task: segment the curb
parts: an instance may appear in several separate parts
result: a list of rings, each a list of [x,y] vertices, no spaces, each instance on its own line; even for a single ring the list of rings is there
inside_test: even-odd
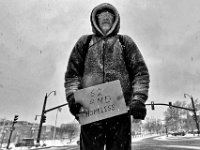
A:
[[[30,150],[34,150],[43,149],[47,149],[52,147],[50,146],[46,146],[48,147],[44,147],[34,148],[30,148]]]

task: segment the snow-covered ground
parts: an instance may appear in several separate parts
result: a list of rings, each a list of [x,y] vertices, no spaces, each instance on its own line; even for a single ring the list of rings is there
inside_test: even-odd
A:
[[[68,139],[62,140],[50,140],[40,141],[40,145],[41,145],[45,144],[47,148],[48,147],[55,146],[60,146],[73,145],[77,145],[77,141],[80,139],[79,138],[73,139],[71,143]],[[37,147],[30,147],[32,148],[24,147],[15,147],[13,143],[11,143],[9,147],[13,150],[24,150],[41,148],[42,146],[35,148]],[[135,141],[143,140],[142,139],[154,136],[156,135],[145,135],[147,136],[136,137],[132,137],[132,141],[134,142]],[[2,146],[3,148],[1,149],[5,150],[7,145],[8,144],[3,144]]]
[[[40,145],[41,145],[45,144],[47,148],[48,147],[55,146],[60,146],[73,145],[77,145],[77,141],[80,139],[79,138],[73,139],[71,143],[68,139],[62,140],[50,140],[40,141]],[[24,150],[41,148],[42,146],[35,148],[37,147],[26,148],[28,147],[15,147],[13,143],[11,143],[9,147],[13,150]],[[157,136],[155,135],[143,135],[145,136],[136,137],[132,137],[132,142],[140,141],[141,140],[147,138]],[[3,147],[4,147],[3,150],[7,149],[5,147],[8,145],[6,144],[4,144]]]
[[[41,140],[40,143],[41,146],[37,147],[33,146],[35,147],[28,147],[30,148],[23,146],[25,147],[16,147],[15,148],[14,143],[10,143],[9,148],[11,148],[13,150],[23,150],[34,149],[38,149],[45,146],[45,147],[58,146],[74,145],[77,145],[77,140],[80,138],[75,138],[77,139],[73,139],[70,143],[70,140],[67,139],[63,140],[44,140],[46,141]],[[2,150],[6,150],[7,144],[3,144],[2,146]]]
[[[45,147],[59,146],[76,145],[77,145],[77,142],[79,138],[77,136],[77,138],[72,140],[72,141],[71,143],[68,139],[62,140],[49,140],[41,141],[40,143],[41,145],[45,144],[46,145]],[[150,135],[146,135],[138,137],[132,137],[132,142],[136,142],[142,140],[146,138],[155,137],[155,140],[169,140],[173,138],[173,140],[176,138],[180,138],[180,136],[175,137],[177,136],[168,135],[168,137],[165,135],[157,137],[155,136],[159,136],[157,134],[154,134]],[[14,150],[21,150],[36,149],[40,149],[42,146],[35,148],[37,147],[26,148],[28,147],[15,147],[13,143],[11,143],[10,146],[11,149]],[[194,137],[196,139],[200,140],[200,136],[195,135],[195,136],[192,134],[187,134],[182,138],[187,137]],[[3,147],[2,150],[3,150],[7,149],[5,148],[7,145],[8,144],[3,144],[2,147]]]

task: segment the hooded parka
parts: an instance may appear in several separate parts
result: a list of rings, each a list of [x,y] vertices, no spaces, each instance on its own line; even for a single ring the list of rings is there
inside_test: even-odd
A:
[[[87,41],[88,35],[84,35],[78,40],[73,49],[70,56],[67,69],[65,76],[65,85],[66,97],[67,97],[76,91],[76,90],[115,80],[120,80],[120,81],[127,106],[130,105],[133,100],[139,100],[144,104],[148,97],[149,79],[149,75],[147,67],[141,54],[137,46],[129,36],[125,35],[122,36],[123,44],[119,41],[119,36],[118,34],[120,26],[120,17],[118,12],[115,7],[108,3],[104,3],[97,6],[92,10],[90,18],[93,34],[91,39],[87,50],[85,50],[84,46]],[[81,131],[81,150],[88,150],[93,149],[92,145],[96,147],[95,149],[98,150],[102,149],[102,145],[107,143],[111,143],[111,146],[107,146],[107,149],[111,149],[115,150],[122,149],[127,150],[130,148],[130,117],[126,114],[125,116],[116,118],[115,119],[111,118],[112,124],[108,119],[87,125],[82,126]],[[107,10],[114,15],[114,21],[112,26],[106,34],[102,32],[98,24],[97,15],[104,10]],[[128,145],[121,149],[118,147],[124,147],[122,146],[114,147],[112,146],[113,140],[118,141],[115,144],[122,142],[122,145]],[[108,133],[109,128],[115,124],[121,124],[111,131],[113,132]],[[111,135],[114,137],[114,132],[119,139],[112,139]],[[118,140],[123,137],[128,138],[124,144],[124,139]],[[108,122],[110,122],[111,126],[107,126]],[[111,139],[107,140],[109,136]],[[95,142],[92,138],[96,139]],[[123,132],[126,130],[128,132]],[[108,128],[105,130],[103,129]]]

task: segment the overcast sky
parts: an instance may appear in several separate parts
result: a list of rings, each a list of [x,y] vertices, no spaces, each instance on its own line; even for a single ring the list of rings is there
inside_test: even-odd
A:
[[[0,79],[0,118],[13,119],[15,114],[19,114],[19,120],[26,120],[32,122],[39,122],[39,120],[34,120],[35,115],[41,114],[42,107],[45,94],[55,90],[57,92],[56,96],[50,95],[47,102],[47,108],[49,108],[66,103],[64,89],[64,74],[66,70],[69,55],[75,43],[81,35],[92,33],[90,22],[90,13],[95,6],[103,2],[108,2],[114,5],[118,9],[121,19],[121,23],[120,34],[127,34],[135,41],[142,53],[149,69],[151,79],[148,103],[152,101],[162,103],[174,102],[178,100],[190,102],[190,99],[185,99],[183,95],[186,93],[193,95],[196,100],[200,95],[200,54],[199,50],[200,46],[200,1],[196,0],[181,0],[177,1],[173,0],[111,0],[107,1],[97,0],[27,0],[20,0],[16,1],[12,0],[0,0]],[[68,107],[63,107],[62,111],[58,115],[58,124],[65,123],[73,121],[73,117],[69,114]],[[156,106],[154,112],[148,106],[148,117],[154,116],[162,118],[163,112],[168,108]],[[54,124],[56,115],[56,111],[52,111],[47,114],[47,124]]]

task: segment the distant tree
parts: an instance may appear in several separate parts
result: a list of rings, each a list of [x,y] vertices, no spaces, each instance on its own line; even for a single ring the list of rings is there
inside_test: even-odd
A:
[[[146,118],[146,123],[144,125],[145,130],[151,133],[152,131],[152,124],[150,120],[150,118]]]
[[[154,118],[147,118],[145,119],[146,121],[143,126],[144,126],[144,129],[150,133],[158,133],[162,126],[161,121],[159,121]]]
[[[172,107],[173,108],[168,108],[167,111],[164,112],[166,124],[168,128],[168,130],[174,131],[183,130],[187,131],[196,129],[195,128],[195,123],[192,117],[193,113],[193,112],[183,109],[176,108]],[[192,105],[191,102],[187,104],[186,101],[177,101],[172,105],[176,106],[188,108],[192,109]],[[193,102],[195,103],[196,110],[200,110],[200,104],[197,99]]]
[[[132,125],[132,135],[134,135],[141,134],[142,130],[141,132],[142,125],[142,121],[140,121],[137,123],[133,122]]]
[[[155,130],[157,134],[161,133],[162,132],[162,128],[163,126],[161,120],[162,119],[159,119],[155,120]]]
[[[70,141],[70,143],[73,139],[74,138],[78,135],[79,131],[79,125],[75,123],[68,123],[70,124],[66,124],[62,126],[61,125],[60,132],[62,133],[62,137],[64,133],[67,133],[68,137]]]

